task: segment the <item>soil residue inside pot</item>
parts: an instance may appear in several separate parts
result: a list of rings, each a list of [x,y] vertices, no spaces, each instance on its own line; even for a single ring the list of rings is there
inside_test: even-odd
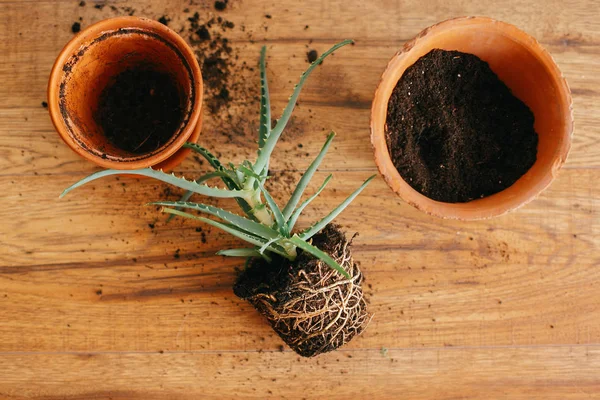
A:
[[[125,70],[115,77],[101,93],[95,119],[107,137],[116,147],[132,153],[141,154],[156,150],[169,141],[177,130],[182,120],[183,114],[177,82],[168,74],[148,69],[139,68]]]
[[[488,64],[472,54],[435,49],[421,58],[404,72],[389,100],[386,125],[387,144],[394,164],[403,179],[419,192],[432,199],[445,202],[465,202],[497,193],[510,186],[531,168],[536,161],[538,137],[534,129],[534,115],[526,105],[512,94],[510,90],[490,68]]]

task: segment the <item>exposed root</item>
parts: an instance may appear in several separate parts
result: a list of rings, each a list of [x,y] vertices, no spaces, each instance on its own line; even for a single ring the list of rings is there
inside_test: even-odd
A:
[[[331,255],[350,274],[350,280],[344,277],[324,263],[305,253],[301,254],[296,261],[285,269],[285,282],[270,282],[259,291],[244,297],[265,315],[275,330],[289,346],[302,356],[309,357],[338,348],[363,331],[370,320],[361,286],[362,276],[360,269],[353,261],[349,247],[350,243],[336,226],[328,225],[323,231],[314,237],[314,244]],[[243,275],[235,286],[243,284]]]

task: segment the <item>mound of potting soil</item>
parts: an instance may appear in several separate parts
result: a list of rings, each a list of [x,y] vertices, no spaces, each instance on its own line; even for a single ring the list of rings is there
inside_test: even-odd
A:
[[[397,84],[389,100],[386,125],[386,139],[393,163],[405,181],[422,194],[437,201],[450,202],[465,202],[497,193],[510,186],[529,170],[536,160],[538,137],[534,129],[534,115],[526,105],[512,94],[510,90],[490,68],[488,64],[472,54],[434,49],[407,69]]]

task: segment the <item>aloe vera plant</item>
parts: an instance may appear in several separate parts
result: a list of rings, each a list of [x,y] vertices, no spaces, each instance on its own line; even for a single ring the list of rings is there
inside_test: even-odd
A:
[[[238,165],[224,164],[208,150],[198,144],[188,143],[184,146],[204,157],[214,170],[194,180],[189,180],[149,168],[138,170],[106,170],[90,175],[66,189],[61,196],[88,182],[111,175],[144,175],[187,190],[180,202],[161,201],[148,204],[162,206],[162,211],[173,216],[195,219],[220,229],[249,243],[249,247],[221,250],[217,254],[250,260],[249,267],[238,281],[234,289],[239,296],[248,300],[267,317],[275,329],[292,348],[302,355],[310,356],[337,348],[364,329],[368,316],[360,285],[361,275],[348,250],[349,243],[341,232],[330,223],[346,208],[374,177],[370,177],[355,191],[324,217],[305,230],[296,232],[294,228],[302,212],[324,189],[331,179],[331,174],[326,178],[316,192],[301,202],[304,192],[326,154],[335,135],[332,131],[328,136],[320,152],[302,176],[287,203],[281,209],[265,186],[269,173],[269,160],[291,116],[303,86],[311,73],[329,54],[353,41],[347,40],[337,44],[320,56],[302,75],[280,118],[273,127],[271,120],[271,110],[266,71],[266,48],[262,47],[259,64],[261,88],[260,117],[257,159],[253,162],[247,160]],[[302,288],[320,286],[321,293],[340,297],[338,305],[320,302],[310,313],[300,299]],[[193,194],[222,198],[234,198],[243,212],[243,216],[218,207],[189,201]],[[273,276],[299,273],[300,270],[310,282],[301,283],[284,279],[274,283]],[[279,295],[288,298],[295,291],[299,291],[296,300],[283,304]],[[225,187],[211,187],[204,182],[219,178]],[[256,276],[262,276],[260,283],[249,288],[247,282],[256,281]],[[210,215],[216,219],[204,217],[189,211]],[[346,315],[346,325],[340,325],[342,315]],[[345,313],[339,310],[342,304],[347,308]],[[343,287],[347,293],[337,291]],[[322,243],[321,249],[314,242]]]

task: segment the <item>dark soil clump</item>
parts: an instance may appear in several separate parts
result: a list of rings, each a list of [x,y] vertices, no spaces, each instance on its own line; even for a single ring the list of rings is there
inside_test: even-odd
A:
[[[95,120],[102,128],[106,136],[116,147],[129,152],[140,154],[156,150],[167,142],[177,130],[181,122],[183,115],[180,97],[177,84],[170,75],[152,70],[140,69],[129,69],[121,73],[110,82],[101,94]]]
[[[224,0],[222,1],[215,1],[214,6],[215,9],[219,11],[222,11],[226,9],[228,2],[228,0]]]
[[[308,62],[312,64],[312,63],[316,61],[318,57],[318,52],[315,50],[309,50],[311,51],[307,52],[307,58]]]
[[[436,49],[427,54],[406,70],[393,92],[388,104],[386,131],[387,144],[394,164],[405,181],[422,194],[437,201],[450,202],[465,202],[497,193],[510,186],[531,168],[536,161],[538,137],[534,129],[534,115],[526,105],[512,94],[510,90],[490,68],[488,64],[472,54]]]
[[[330,224],[313,237],[313,244],[333,257],[350,275],[352,279],[347,279],[310,254],[299,251],[299,255],[293,263],[279,257],[269,264],[260,259],[253,259],[246,270],[242,272],[234,286],[234,293],[239,297],[248,301],[269,320],[273,328],[292,349],[302,356],[309,357],[337,349],[363,331],[370,319],[361,286],[362,276],[358,266],[353,261],[349,247],[350,243],[338,226]]]

